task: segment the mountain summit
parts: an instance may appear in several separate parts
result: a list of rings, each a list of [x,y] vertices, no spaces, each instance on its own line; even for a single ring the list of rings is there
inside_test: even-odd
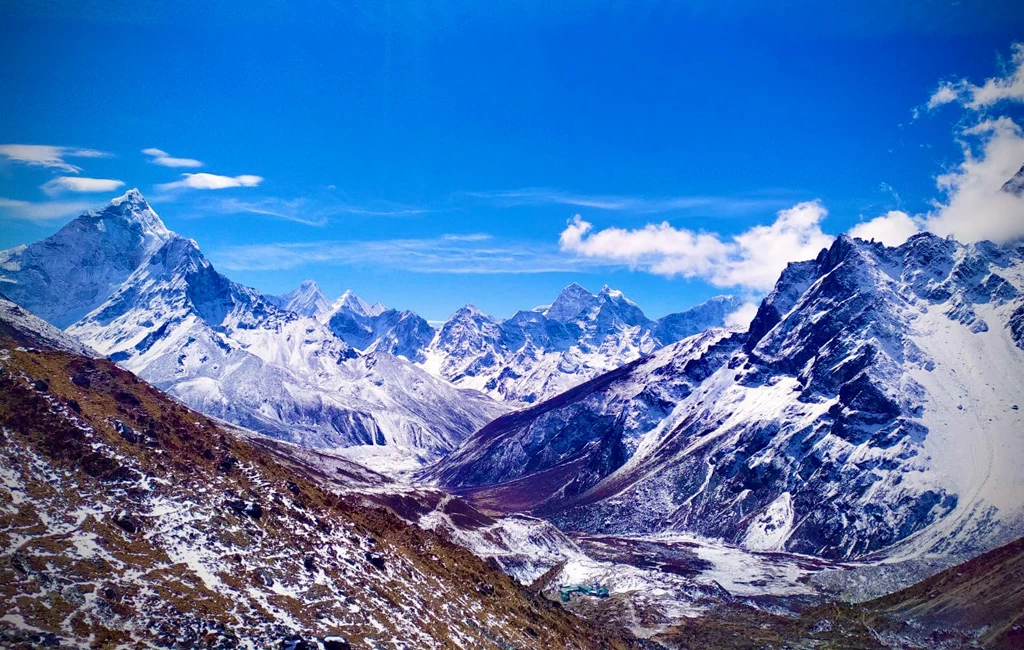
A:
[[[151,254],[173,236],[137,189],[131,189],[99,210],[87,212],[67,224],[52,236],[29,245],[0,252],[0,281],[7,296],[33,313],[61,328],[66,327],[98,306]]]
[[[293,290],[279,296],[265,296],[268,300],[280,308],[294,312],[307,317],[316,318],[329,311],[331,307],[330,303],[316,282],[312,280],[304,280]]]

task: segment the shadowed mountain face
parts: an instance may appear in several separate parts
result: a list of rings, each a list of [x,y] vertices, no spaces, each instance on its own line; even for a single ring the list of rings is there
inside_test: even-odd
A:
[[[790,265],[760,307],[748,333],[710,332],[681,342],[530,409],[502,417],[475,434],[427,474],[495,509],[532,510],[569,529],[626,534],[690,531],[721,538],[758,550],[784,550],[835,558],[932,552],[954,556],[978,552],[1019,533],[1022,480],[1015,468],[1024,462],[1020,397],[1024,392],[1024,343],[1017,325],[1024,307],[1024,249],[981,243],[968,246],[922,233],[896,249],[841,237],[815,260]]]
[[[441,536],[410,526],[381,508],[370,508],[317,480],[325,467],[305,464],[302,453],[283,460],[246,436],[185,407],[109,361],[67,351],[52,328],[24,312],[0,310],[0,434],[5,452],[0,460],[0,538],[4,552],[0,560],[0,645],[6,647],[109,646],[142,643],[159,647],[309,647],[318,638],[331,648],[373,648],[396,642],[416,648],[474,647],[497,650],[511,647],[628,648],[636,645],[577,619],[516,585],[513,580]],[[335,459],[330,484],[377,488],[387,479]]]

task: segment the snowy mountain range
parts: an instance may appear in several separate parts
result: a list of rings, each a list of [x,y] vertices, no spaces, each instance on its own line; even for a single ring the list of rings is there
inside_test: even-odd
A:
[[[508,414],[484,427],[426,474],[495,511],[534,511],[569,529],[611,534],[696,533],[764,551],[782,550],[833,558],[967,556],[1024,532],[1024,413],[1024,247],[983,242],[969,245],[923,233],[895,249],[842,236],[814,260],[789,265],[745,333],[714,329],[674,344],[523,411]]]
[[[138,191],[133,189],[100,211],[86,213],[43,241],[0,253],[0,276],[4,293],[20,305],[39,314],[104,355],[200,411],[273,436],[321,447],[347,447],[359,459],[413,465],[442,456],[464,437],[499,414],[504,407],[481,394],[458,389],[391,353],[358,353],[315,318],[281,308],[256,291],[233,282],[215,271],[194,242],[169,232]],[[316,310],[317,306],[308,301],[303,308]]]
[[[681,339],[715,326],[721,326],[742,304],[740,298],[722,295],[681,313],[671,314],[656,321],[648,319],[639,307],[620,292],[605,286],[597,295],[574,283],[565,288],[551,305],[517,313],[505,320],[497,320],[468,305],[441,326],[426,352],[423,367],[461,387],[477,389],[501,400],[523,404],[530,404],[552,397],[581,383]]]
[[[606,286],[596,295],[575,282],[565,288],[551,305],[520,311],[501,321],[467,304],[436,330],[414,311],[390,309],[379,303],[369,304],[348,290],[331,303],[313,280],[307,280],[289,294],[267,298],[275,305],[319,320],[335,335],[361,353],[380,352],[401,356],[459,387],[481,391],[497,400],[520,406],[546,399],[660,348],[707,329],[721,326],[744,303],[735,296],[719,296],[682,312],[670,314],[658,320],[648,319],[639,307],[620,292]]]

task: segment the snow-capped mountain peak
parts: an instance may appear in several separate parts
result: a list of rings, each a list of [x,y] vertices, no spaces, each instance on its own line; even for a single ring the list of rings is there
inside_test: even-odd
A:
[[[105,219],[122,219],[126,224],[137,226],[146,239],[153,242],[163,241],[170,237],[171,233],[157,214],[151,207],[138,189],[132,188],[121,196],[112,199],[106,207],[94,214]]]
[[[575,282],[563,289],[551,305],[518,312],[508,319],[498,320],[469,305],[460,309],[440,328],[425,355],[424,367],[458,385],[483,391],[499,399],[529,404],[552,396],[664,346],[715,326],[722,326],[727,316],[740,306],[741,301],[733,297],[721,297],[690,309],[655,321],[648,319],[640,308],[620,291],[604,286],[597,295]]]
[[[553,303],[543,313],[549,319],[559,322],[568,322],[574,319],[597,303],[598,297],[593,294],[579,284],[574,282],[563,289]]]
[[[292,292],[290,309],[218,273],[193,241],[169,231],[139,192],[132,190],[97,211],[86,212],[46,240],[0,253],[0,276],[5,294],[26,309],[36,312],[105,355],[187,403],[212,415],[271,435],[315,446],[374,446],[373,457],[408,465],[436,457],[505,408],[482,395],[456,389],[403,359],[409,339],[420,349],[433,337],[433,330],[410,315],[363,303],[351,294],[345,302],[378,317],[393,315],[392,336],[372,355],[362,357],[318,320],[305,314],[323,307],[320,289],[309,281]]]
[[[353,291],[349,289],[343,292],[339,298],[332,304],[332,312],[337,312],[343,310],[359,316],[370,317],[378,316],[388,310],[387,307],[380,303],[376,303],[370,304],[358,297]]]
[[[53,235],[30,245],[0,252],[0,279],[4,284],[4,291],[12,300],[58,327],[66,327],[99,305],[151,254],[172,237],[171,233],[137,190],[130,190],[100,209],[87,212],[68,223]]]
[[[1001,189],[1004,191],[1017,196],[1024,196],[1024,165],[1022,165],[1019,171],[1011,178],[1005,182]]]
[[[331,310],[331,304],[315,281],[307,279],[302,281],[295,289],[279,296],[267,296],[268,300],[279,307],[312,318],[318,318]]]

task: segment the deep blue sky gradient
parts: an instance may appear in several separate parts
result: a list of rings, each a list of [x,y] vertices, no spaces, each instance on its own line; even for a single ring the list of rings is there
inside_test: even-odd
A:
[[[1014,40],[1024,39],[1024,11],[1014,3],[859,3],[850,11],[800,2],[793,9],[738,3],[725,10],[712,3],[570,3],[553,10],[547,3],[475,4],[353,3],[340,10],[327,3],[232,5],[87,3],[85,7],[58,3],[33,8],[0,4],[0,143],[71,145],[113,152],[115,158],[74,160],[88,177],[121,179],[149,196],[170,228],[197,240],[216,266],[232,246],[286,242],[436,238],[445,234],[488,233],[493,242],[556,251],[558,234],[576,212],[597,226],[635,227],[664,219],[676,226],[732,234],[772,220],[775,209],[818,197],[830,211],[824,230],[835,234],[894,207],[920,212],[936,197],[935,176],[961,159],[954,133],[961,114],[952,109],[910,118],[943,79],[965,76],[977,82],[994,75]],[[225,270],[231,278],[276,294],[311,276],[333,297],[345,289],[440,320],[468,301],[498,316],[551,300],[561,286],[575,280],[596,291],[605,283],[622,289],[654,317],[724,291],[697,280],[669,279],[611,266],[556,273],[460,274],[409,272],[384,263],[314,264],[283,270]],[[714,196],[722,200],[704,208],[651,214],[550,204],[507,206],[471,194],[541,187],[577,195]],[[182,171],[151,165],[139,151],[147,146],[202,160],[210,174],[258,174],[266,179],[258,188],[161,195],[154,185],[175,180]],[[309,212],[341,205],[391,215],[335,213],[320,227],[254,214],[221,214],[210,202],[226,198],[304,200]],[[0,163],[0,197],[41,202],[50,170]],[[0,248],[33,241],[56,230],[66,219],[35,223],[0,216]],[[754,207],[736,208],[739,199],[756,199]]]

